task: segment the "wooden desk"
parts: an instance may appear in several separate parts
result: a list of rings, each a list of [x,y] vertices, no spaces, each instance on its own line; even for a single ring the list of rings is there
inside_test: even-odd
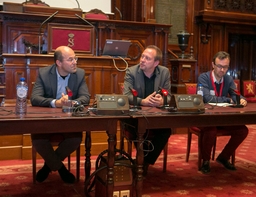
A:
[[[109,197],[113,197],[113,192],[114,184],[113,180],[114,168],[115,146],[116,142],[117,122],[118,120],[124,118],[129,118],[129,116],[99,116],[93,115],[82,117],[73,117],[70,115],[62,112],[60,108],[29,107],[26,117],[22,118],[15,116],[14,111],[14,107],[0,107],[0,135],[12,135],[32,133],[34,134],[39,133],[53,133],[61,132],[59,133],[69,132],[86,131],[85,148],[86,151],[85,156],[85,170],[86,180],[90,175],[91,164],[90,161],[91,139],[90,131],[105,130],[108,136],[108,168],[107,181],[108,185],[107,189],[107,193]]]
[[[217,126],[239,125],[256,124],[256,103],[248,103],[248,106],[244,108],[218,107],[211,110],[207,108],[205,114],[174,114],[167,111],[162,110],[154,108],[143,107],[141,111],[132,113],[130,117],[138,119],[138,146],[143,142],[143,136],[146,130],[146,129],[167,128],[189,127],[194,126]],[[138,147],[137,149],[137,153],[136,157],[138,169],[136,170],[137,174],[136,181],[136,185],[137,197],[142,197],[143,175],[143,165],[144,155],[143,150]],[[205,106],[211,108],[211,107],[207,105]]]

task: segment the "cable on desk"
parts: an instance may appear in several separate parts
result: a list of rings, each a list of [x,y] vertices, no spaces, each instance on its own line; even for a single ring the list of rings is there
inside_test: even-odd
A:
[[[13,110],[9,110],[3,109],[0,108],[0,114],[1,116],[5,116],[10,115],[14,113]]]

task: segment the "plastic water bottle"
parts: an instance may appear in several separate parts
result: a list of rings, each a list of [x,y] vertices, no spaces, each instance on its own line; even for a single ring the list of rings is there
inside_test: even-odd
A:
[[[21,77],[19,82],[16,87],[16,106],[15,111],[16,115],[17,115],[21,116],[26,115],[27,111],[27,100],[28,86],[26,82],[24,77]]]
[[[202,95],[203,97],[203,88],[202,84],[199,84],[197,88],[197,93],[198,95]]]

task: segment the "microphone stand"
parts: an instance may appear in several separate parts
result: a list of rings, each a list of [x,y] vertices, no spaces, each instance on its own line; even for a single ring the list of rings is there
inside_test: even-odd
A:
[[[94,31],[96,35],[96,56],[98,56],[98,31],[96,27],[95,29],[95,26],[91,23],[77,14],[75,14],[76,16],[87,24],[93,27]]]
[[[59,12],[57,11],[50,16],[44,21],[41,23],[39,30],[39,38],[38,49],[38,53],[41,54],[41,30],[43,25],[52,18]]]
[[[168,103],[167,102],[167,96],[170,95],[171,97],[171,94],[166,90],[160,87],[159,86],[157,93],[162,95],[162,96],[164,100],[163,106],[157,108],[165,109],[169,109],[170,107]]]
[[[240,104],[240,94],[236,94],[236,105],[232,105],[231,107],[236,108],[243,108],[244,106]]]
[[[230,87],[231,90],[235,93],[236,97],[236,105],[232,105],[229,107],[238,108],[243,108],[244,106],[240,104],[240,92],[239,91],[234,89]]]
[[[142,109],[140,108],[142,107],[138,106],[137,101],[137,91],[129,87],[130,90],[133,96],[133,105],[134,106],[130,107],[130,111],[136,111]]]

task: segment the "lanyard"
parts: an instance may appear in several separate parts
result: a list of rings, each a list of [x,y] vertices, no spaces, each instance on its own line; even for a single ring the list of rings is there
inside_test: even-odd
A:
[[[217,97],[221,96],[222,94],[222,92],[224,84],[224,78],[223,81],[220,85],[220,90],[219,94],[217,91],[216,84],[214,82],[214,80],[212,74],[214,73],[211,73],[210,76],[213,88],[214,88],[215,94]]]

